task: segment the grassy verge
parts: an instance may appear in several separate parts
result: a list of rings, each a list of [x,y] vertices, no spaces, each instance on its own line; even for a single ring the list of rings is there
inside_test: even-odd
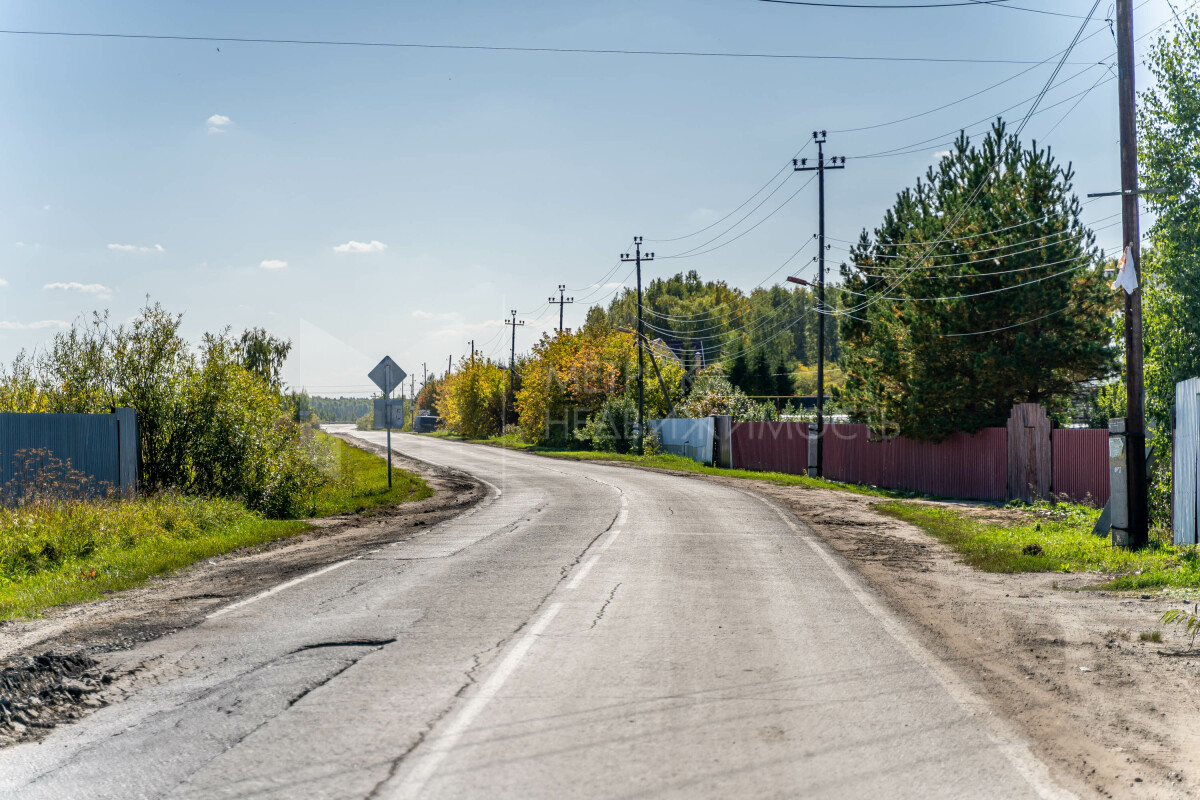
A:
[[[544,447],[529,444],[514,434],[486,439],[473,440],[441,431],[429,435],[453,440],[517,450],[555,458],[585,461],[605,461],[631,463],[646,467],[699,474],[765,481],[778,485],[839,490],[869,496],[885,498],[911,498],[919,495],[912,493],[890,491],[871,486],[843,483],[793,474],[717,468],[700,464],[688,458],[666,454],[640,455]]]
[[[1095,588],[1126,590],[1175,588],[1200,589],[1200,557],[1195,548],[1178,548],[1164,541],[1154,541],[1149,548],[1134,552],[1113,548],[1108,537],[1093,536],[1090,532],[1100,511],[1083,506],[1045,504],[1031,507],[1027,510],[995,513],[1012,514],[1006,521],[996,521],[993,514],[984,517],[953,509],[929,505],[889,501],[875,506],[881,513],[916,525],[954,550],[971,566],[990,572],[1096,572],[1109,578]]]
[[[269,520],[230,500],[164,494],[145,498],[91,502],[47,501],[17,509],[0,509],[0,619],[29,615],[52,606],[91,600],[109,592],[130,588],[151,577],[212,556],[302,533],[312,527],[302,520]],[[385,460],[329,437],[339,475],[314,495],[313,502],[317,516],[364,510],[430,496],[431,490],[420,477],[396,469],[392,489],[388,491]]]

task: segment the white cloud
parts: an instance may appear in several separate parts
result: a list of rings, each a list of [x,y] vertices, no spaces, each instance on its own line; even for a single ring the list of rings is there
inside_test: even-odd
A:
[[[108,243],[107,248],[111,250],[126,252],[154,252],[161,253],[166,251],[159,243],[152,246],[141,246],[125,244]]]
[[[16,322],[0,320],[0,330],[38,330],[50,328],[64,328],[69,327],[69,323],[59,320],[42,320],[29,323]]]
[[[259,266],[264,269],[273,270],[286,268],[288,266],[288,262],[282,260],[268,259],[261,262]]]
[[[43,210],[48,212],[51,208],[51,204],[47,204],[43,206]]]
[[[223,133],[233,124],[232,120],[226,115],[214,114],[206,120],[207,129],[209,133]]]
[[[1,278],[0,279],[0,287],[6,286],[9,284],[8,283],[5,279]]]
[[[71,281],[73,282],[58,282],[48,283],[43,286],[43,290],[53,290],[78,291],[87,294],[93,294],[100,298],[105,299],[112,296],[112,291],[110,288],[98,283],[87,284]]]
[[[340,253],[365,253],[380,252],[387,248],[387,244],[374,240],[368,243],[364,242],[352,241],[332,247],[334,251]]]
[[[419,319],[455,319],[462,316],[456,312],[435,313],[422,310],[417,310],[412,312],[412,317]]]
[[[939,160],[951,156],[952,152],[949,150],[942,150],[934,153],[934,159]]]

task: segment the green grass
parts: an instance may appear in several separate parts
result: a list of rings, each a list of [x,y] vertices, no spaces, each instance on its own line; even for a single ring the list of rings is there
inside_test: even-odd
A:
[[[644,467],[726,477],[764,481],[778,485],[830,489],[883,498],[913,498],[917,494],[891,491],[871,486],[843,483],[800,475],[781,473],[718,468],[704,465],[684,457],[665,454],[639,455],[537,446],[525,441],[515,434],[485,439],[468,439],[448,432],[441,431],[427,435],[453,440],[517,450],[554,458],[585,461],[601,461],[631,463]]]
[[[950,547],[972,566],[988,572],[1010,573],[1025,572],[1099,573],[1109,578],[1094,588],[1125,590],[1174,587],[1183,588],[1200,588],[1200,555],[1195,548],[1179,548],[1158,539],[1140,552],[1113,548],[1108,536],[1093,536],[1090,532],[1100,511],[1085,506],[1040,504],[1021,512],[1013,510],[1011,523],[976,518],[954,509],[930,505],[900,502],[887,502],[874,506],[881,513],[914,524]]]
[[[313,527],[302,520],[269,520],[230,500],[163,494],[151,497],[90,502],[46,501],[16,509],[0,508],[0,619],[30,615],[55,605],[83,602],[140,584],[147,579],[215,555],[303,533]],[[429,496],[433,492],[420,477],[395,469],[392,489],[388,491],[385,460],[328,436],[339,474],[313,497],[318,516],[371,509]]]
[[[393,486],[390,491],[387,486],[387,461],[377,455],[351,445],[339,439],[321,434],[334,448],[341,478],[320,489],[314,498],[315,516],[320,517],[353,512],[358,513],[383,506],[390,506],[413,500],[424,499],[432,495],[432,491],[420,476],[393,468]]]

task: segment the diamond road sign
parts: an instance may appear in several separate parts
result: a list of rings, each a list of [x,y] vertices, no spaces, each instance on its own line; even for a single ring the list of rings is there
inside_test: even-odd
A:
[[[385,356],[377,366],[369,372],[368,377],[378,386],[385,396],[389,396],[394,389],[403,382],[407,375],[390,357]]]

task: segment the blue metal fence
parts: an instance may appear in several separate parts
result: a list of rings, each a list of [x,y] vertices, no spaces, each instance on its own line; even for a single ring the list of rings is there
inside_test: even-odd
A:
[[[34,414],[0,413],[0,494],[12,494],[14,481],[28,480],[31,473],[48,464],[50,459],[56,459],[86,477],[90,491],[103,492],[111,489],[126,493],[136,491],[138,471],[138,438],[136,414],[133,409],[121,408],[110,414]]]

